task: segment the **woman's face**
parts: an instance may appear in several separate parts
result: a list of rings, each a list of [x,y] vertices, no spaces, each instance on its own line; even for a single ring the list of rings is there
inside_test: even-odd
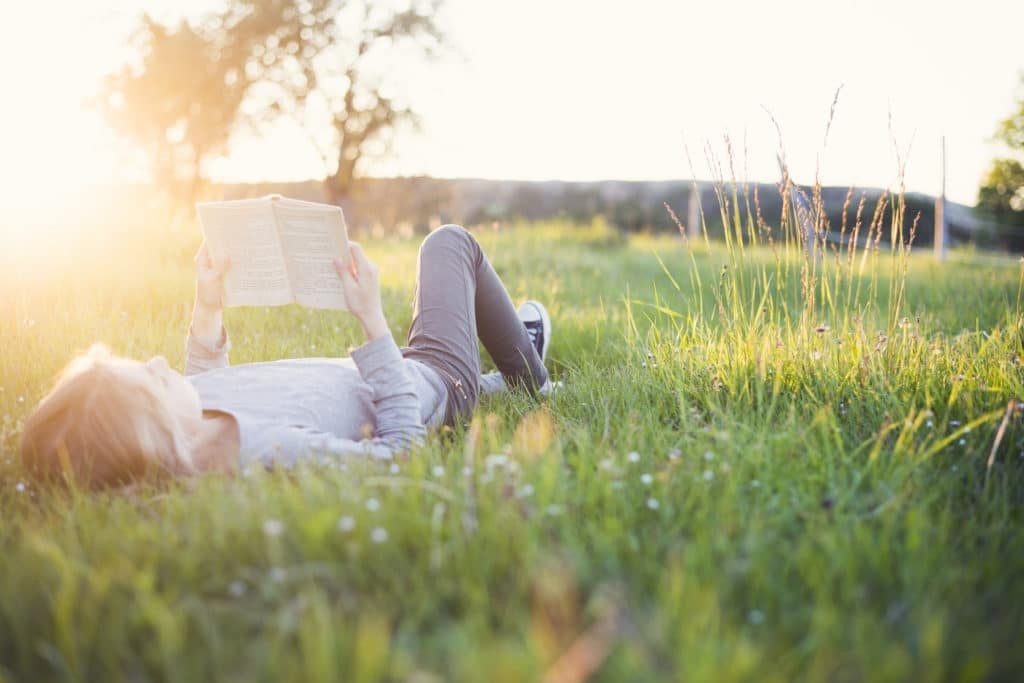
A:
[[[178,420],[185,432],[195,436],[202,424],[202,406],[197,390],[182,375],[170,368],[165,358],[160,355],[146,362],[128,361],[124,370],[132,373],[135,379],[148,385],[156,395],[164,397],[165,404]]]

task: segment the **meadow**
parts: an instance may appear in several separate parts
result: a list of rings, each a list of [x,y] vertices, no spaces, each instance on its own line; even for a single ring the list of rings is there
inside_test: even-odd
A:
[[[193,219],[142,206],[57,243],[23,241],[0,256],[0,676],[5,681],[622,681],[986,681],[1014,679],[1024,665],[1019,643],[1024,627],[1024,428],[1016,399],[1024,397],[1020,264],[975,264],[963,253],[945,263],[902,249],[828,249],[810,258],[792,233],[771,239],[739,222],[729,242],[683,241],[680,235],[623,237],[606,225],[535,224],[473,230],[517,301],[534,297],[547,303],[555,325],[548,365],[565,388],[539,405],[521,395],[487,400],[471,424],[430,436],[427,445],[394,464],[319,465],[226,478],[212,476],[119,493],[51,492],[24,480],[17,458],[19,424],[68,359],[97,340],[130,357],[164,356],[180,370],[193,286],[191,260],[200,238]],[[360,342],[356,323],[344,314],[286,308],[228,310],[233,362],[345,353]],[[417,241],[370,240],[366,251],[382,266],[385,307],[400,342],[409,322]]]

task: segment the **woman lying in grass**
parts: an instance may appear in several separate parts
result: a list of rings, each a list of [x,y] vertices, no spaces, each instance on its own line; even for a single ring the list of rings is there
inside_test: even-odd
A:
[[[161,356],[144,363],[113,356],[99,345],[73,361],[25,423],[21,453],[27,470],[37,478],[63,480],[69,475],[77,485],[97,488],[127,484],[152,475],[180,475],[212,471],[227,472],[252,464],[292,464],[305,457],[389,459],[422,441],[427,429],[456,422],[472,413],[480,395],[520,386],[533,393],[545,393],[550,387],[544,361],[550,337],[550,322],[543,305],[531,300],[515,311],[509,295],[474,238],[459,226],[445,226],[428,236],[420,248],[414,311],[407,347],[399,349],[390,333],[382,308],[377,266],[368,261],[359,245],[352,243],[352,271],[335,261],[350,312],[359,320],[368,340],[347,358],[305,358],[228,366],[228,339],[222,325],[223,277],[231,264],[213,262],[204,245],[197,256],[196,300],[186,344],[185,376],[173,371]],[[478,336],[501,372],[481,376]]]

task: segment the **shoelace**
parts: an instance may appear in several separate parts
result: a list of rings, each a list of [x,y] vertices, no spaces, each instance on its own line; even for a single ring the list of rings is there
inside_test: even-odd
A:
[[[541,350],[541,339],[543,331],[543,324],[539,321],[529,321],[524,323],[525,327],[533,345],[537,348],[538,354]]]

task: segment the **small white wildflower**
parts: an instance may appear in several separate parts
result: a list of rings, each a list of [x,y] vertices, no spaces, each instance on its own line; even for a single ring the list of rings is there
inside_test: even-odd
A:
[[[389,473],[393,475],[399,474],[401,470],[400,466],[396,463],[392,463],[389,467]]]
[[[561,514],[562,510],[560,506],[556,504],[550,504],[547,508],[547,514],[550,516],[557,516]]]
[[[678,448],[672,448],[668,453],[668,458],[671,460],[678,460],[681,456],[681,450]]]
[[[315,343],[310,345],[310,349],[314,351],[317,349],[317,345]]]
[[[375,512],[379,510],[381,506],[379,501],[375,498],[369,498],[365,504],[366,509],[371,512]]]
[[[471,467],[465,465],[462,469],[462,473],[464,477],[471,477],[473,472]]]
[[[534,487],[530,484],[525,484],[520,490],[518,494],[519,497],[523,498],[532,496],[534,492]]]
[[[637,451],[632,451],[627,454],[627,458],[629,462],[634,463],[638,462],[640,459],[640,455]]]
[[[444,476],[445,472],[444,467],[440,465],[435,465],[432,469],[432,475],[436,478],[440,478]]]
[[[228,591],[232,597],[239,598],[243,596],[246,591],[246,587],[245,583],[239,580],[235,580],[230,583],[228,587]]]
[[[24,396],[18,396],[17,401],[19,404],[24,403]]]
[[[652,484],[653,480],[653,476],[649,473],[645,473],[641,475],[641,481],[643,484],[648,486]]]
[[[609,458],[604,458],[600,463],[600,468],[603,470],[611,470],[615,467],[613,461]]]
[[[971,430],[972,429],[968,426],[964,427],[963,431],[965,434],[970,432]]]
[[[276,519],[268,519],[264,521],[262,528],[264,533],[268,536],[273,537],[281,535],[284,530],[284,523]]]
[[[508,456],[504,454],[490,454],[485,459],[485,466],[488,468],[503,467],[507,465],[509,461]]]
[[[355,528],[356,524],[353,517],[347,515],[340,517],[337,523],[337,528],[339,532],[346,533],[351,532]]]
[[[760,483],[758,479],[753,479],[750,483],[751,488],[756,488],[760,487]]]
[[[964,438],[960,438],[958,443],[962,446],[966,444],[966,440]]]
[[[377,527],[372,530],[370,536],[372,542],[378,544],[383,543],[388,540],[388,534],[387,530],[381,527]]]
[[[21,481],[19,481],[16,485],[16,490],[19,492],[23,492],[26,490],[26,486],[25,482]]]
[[[714,454],[710,451],[706,451],[703,455],[704,460],[708,462],[712,461],[714,458]]]
[[[279,567],[275,567],[270,570],[269,575],[271,580],[276,583],[283,583],[287,578],[287,570]]]
[[[652,510],[657,510],[660,506],[659,501],[653,498],[648,498],[646,502],[647,507]]]
[[[933,422],[932,420],[928,420],[926,423],[926,427],[930,429],[931,428],[933,427]]]
[[[711,481],[716,477],[713,471],[709,469],[706,469],[703,474],[704,481]]]
[[[748,614],[748,621],[753,625],[759,625],[765,622],[765,616],[763,612],[757,609],[752,609]]]
[[[957,420],[953,420],[949,421],[949,426],[957,427],[961,425],[961,422]]]

